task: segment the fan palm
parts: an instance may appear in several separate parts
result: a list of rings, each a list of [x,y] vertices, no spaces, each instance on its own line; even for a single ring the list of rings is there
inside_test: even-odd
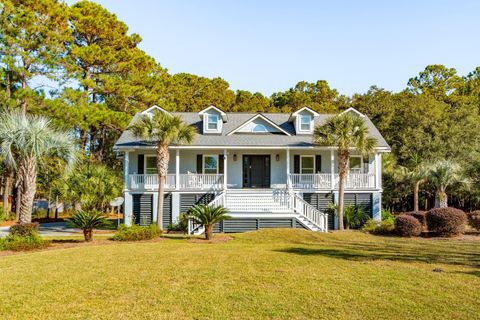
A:
[[[213,225],[218,222],[229,219],[228,211],[224,206],[219,206],[215,207],[206,205],[196,205],[190,209],[190,216],[194,219],[199,223],[205,226],[205,232],[206,240],[210,240],[213,234]]]
[[[135,137],[156,143],[157,147],[156,152],[156,160],[159,183],[158,194],[157,213],[157,225],[161,230],[163,226],[162,216],[164,199],[164,193],[165,179],[168,172],[169,152],[168,148],[172,144],[190,144],[194,139],[196,131],[194,127],[190,126],[183,121],[181,117],[160,111],[155,111],[151,116],[147,115],[143,115],[128,128]]]
[[[65,132],[55,130],[52,125],[49,119],[43,117],[23,114],[17,111],[1,113],[0,132],[0,152],[9,166],[17,170],[18,182],[18,190],[21,195],[19,218],[19,223],[31,223],[33,202],[36,192],[37,166],[42,157],[55,156],[62,158],[71,166],[75,159],[75,142],[72,136]]]
[[[412,156],[408,162],[408,166],[398,166],[399,176],[413,185],[413,192],[414,198],[413,202],[414,212],[419,212],[419,195],[420,185],[426,181],[429,171],[430,170],[420,158],[416,155],[412,155]]]
[[[338,215],[339,221],[339,229],[344,230],[343,216],[344,212],[344,197],[346,181],[348,173],[349,158],[352,148],[361,153],[366,154],[371,153],[375,147],[377,143],[376,139],[368,135],[368,129],[360,116],[349,113],[343,113],[329,118],[324,125],[315,127],[313,141],[317,144],[325,146],[334,146],[338,148],[339,191]]]
[[[430,182],[434,185],[436,189],[435,206],[442,208],[448,207],[448,203],[447,188],[453,184],[461,182],[465,182],[461,170],[461,168],[458,164],[448,160],[442,160],[432,165],[428,173],[428,178]]]

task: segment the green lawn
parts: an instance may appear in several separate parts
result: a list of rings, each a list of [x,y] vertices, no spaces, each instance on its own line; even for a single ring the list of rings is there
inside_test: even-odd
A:
[[[322,234],[293,230],[271,230],[235,235],[233,240],[223,243],[192,243],[185,239],[166,239],[162,241],[89,246],[29,253],[0,257],[0,319],[185,319],[257,319],[266,318],[289,319],[319,318],[332,319],[480,319],[480,242],[449,239],[406,239],[371,236],[356,232]]]

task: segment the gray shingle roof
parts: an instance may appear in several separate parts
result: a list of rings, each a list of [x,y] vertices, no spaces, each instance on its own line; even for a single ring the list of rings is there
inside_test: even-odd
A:
[[[290,115],[285,113],[261,113],[267,118],[292,135],[290,136],[283,134],[254,134],[236,133],[227,135],[232,131],[256,115],[258,113],[227,113],[228,121],[223,124],[222,134],[202,134],[203,123],[197,112],[180,112],[171,114],[180,115],[185,122],[196,127],[198,132],[195,141],[189,146],[288,146],[292,147],[313,146],[312,135],[295,135],[295,130],[292,122],[288,122]],[[116,143],[114,147],[143,146],[147,146],[152,144],[152,142],[147,142],[136,138],[126,129]],[[365,116],[364,118],[370,135],[378,139],[378,147],[390,149],[389,145],[371,121]],[[325,123],[326,119],[333,115],[322,114],[314,119],[315,125],[321,125]],[[138,112],[129,123],[133,123],[141,115]]]

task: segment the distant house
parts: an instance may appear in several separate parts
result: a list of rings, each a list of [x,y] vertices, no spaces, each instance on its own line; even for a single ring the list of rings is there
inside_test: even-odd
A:
[[[198,203],[223,205],[229,209],[232,218],[214,226],[219,232],[239,232],[263,228],[282,227],[303,228],[316,231],[325,231],[337,227],[335,216],[323,214],[329,205],[338,201],[338,163],[336,147],[313,145],[312,138],[314,126],[321,125],[332,115],[320,114],[306,107],[291,114],[273,113],[226,113],[213,105],[197,113],[191,112],[173,113],[182,117],[185,122],[196,127],[198,132],[192,145],[175,145],[170,147],[169,171],[166,180],[165,205],[163,215],[164,227],[177,220],[181,212],[187,212],[191,206]],[[121,135],[114,148],[123,155],[124,169],[125,223],[151,224],[157,217],[156,209],[158,184],[154,144],[136,139],[128,130]],[[344,112],[353,112],[364,120],[370,134],[379,140],[374,153],[366,157],[354,152],[350,159],[350,166],[346,189],[346,204],[363,207],[373,219],[381,220],[382,175],[381,160],[382,153],[391,151],[389,146],[369,118],[352,108]],[[132,122],[142,114],[148,114],[156,110],[168,112],[155,106],[135,115]],[[200,225],[194,232],[203,232]]]

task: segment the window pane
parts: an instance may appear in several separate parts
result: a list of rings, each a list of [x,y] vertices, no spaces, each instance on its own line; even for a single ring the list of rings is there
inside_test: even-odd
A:
[[[209,174],[215,174],[217,173],[218,165],[217,157],[215,156],[205,156],[204,159],[204,173]]]
[[[216,130],[218,127],[218,119],[217,115],[208,115],[208,129],[211,130]]]
[[[314,173],[314,158],[312,157],[302,157],[301,160],[301,173],[305,174],[309,174]]]
[[[304,115],[300,117],[300,124],[301,130],[307,131],[310,130],[311,121],[311,117],[306,115]]]
[[[157,157],[150,156],[148,157],[146,157],[146,170],[145,170],[147,174],[153,174],[157,173],[156,158]]]
[[[266,127],[262,124],[258,124],[253,127],[252,132],[266,132],[268,131]]]
[[[350,157],[349,162],[349,166],[351,171],[353,172],[357,172],[357,173],[361,172],[361,158],[359,157]]]

